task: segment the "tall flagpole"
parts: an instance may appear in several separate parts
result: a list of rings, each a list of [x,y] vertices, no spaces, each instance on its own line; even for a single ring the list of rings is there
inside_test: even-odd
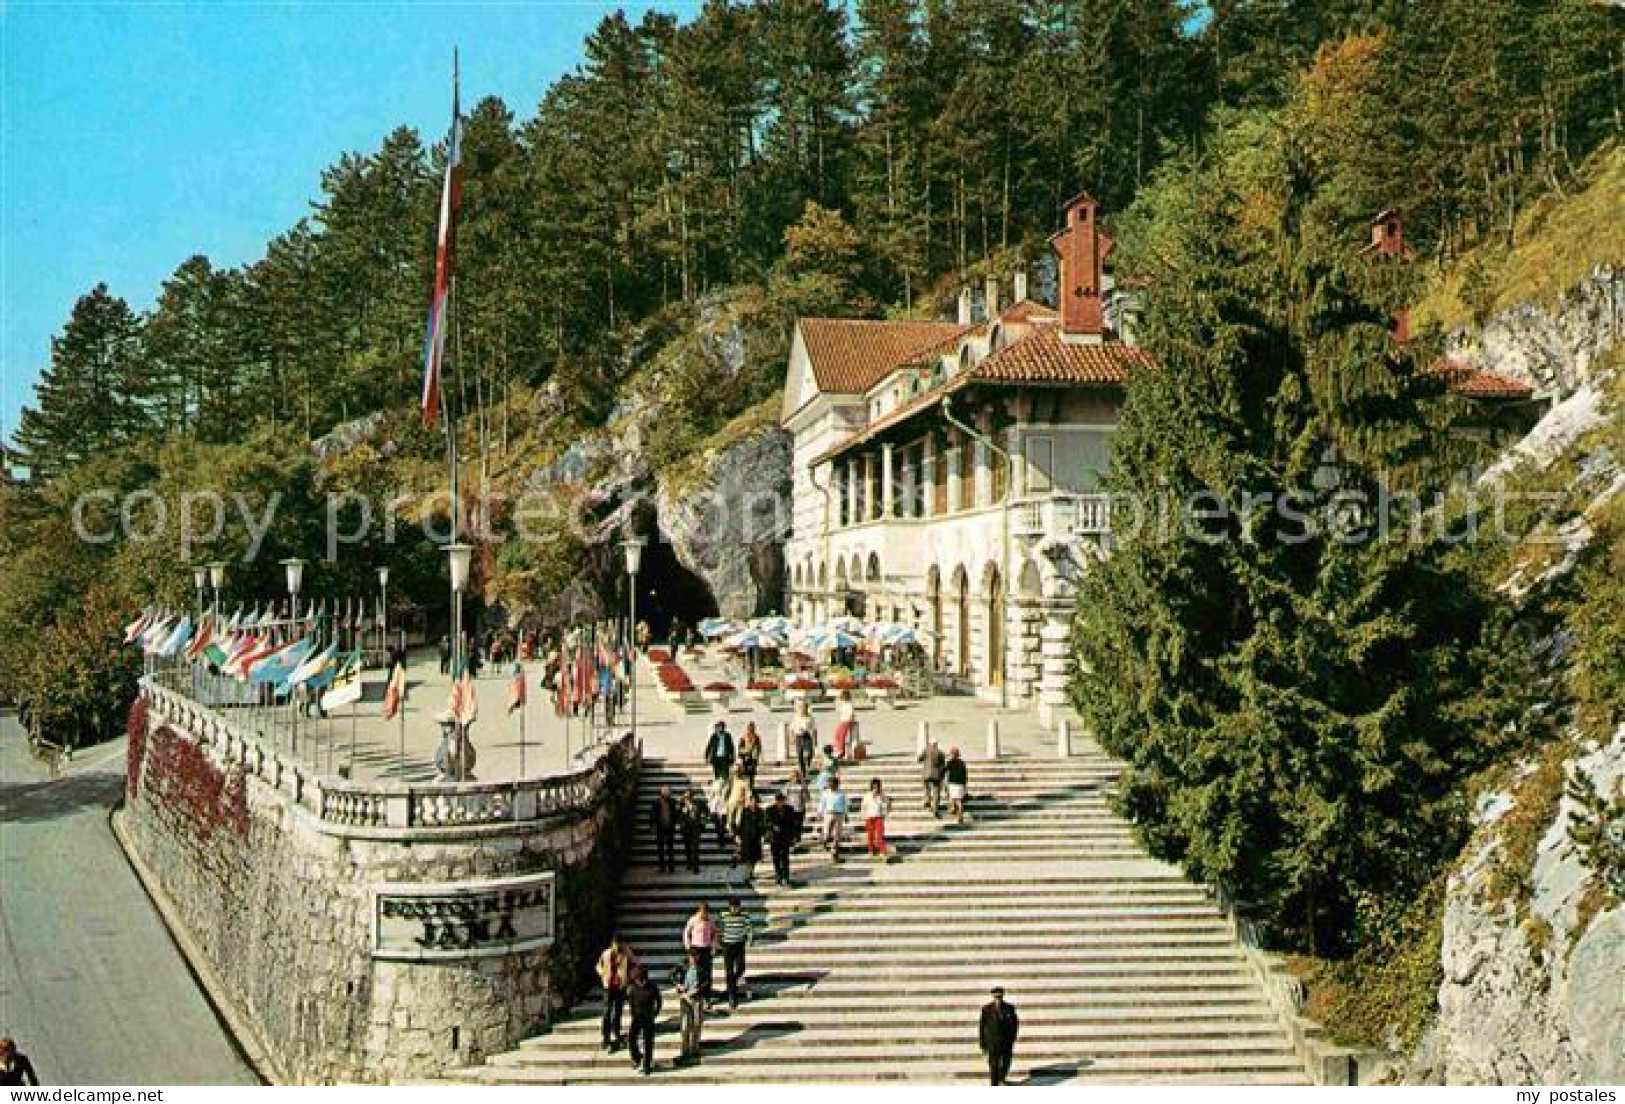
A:
[[[518,677],[520,681],[521,695],[519,706],[519,723],[520,755],[519,776],[522,781],[525,777],[526,765],[526,713],[528,705],[528,688],[525,684],[526,674],[522,662],[518,666]]]

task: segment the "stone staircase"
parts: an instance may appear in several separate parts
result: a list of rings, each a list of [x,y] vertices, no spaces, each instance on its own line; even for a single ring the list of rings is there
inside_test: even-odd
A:
[[[1305,1070],[1216,906],[1175,868],[1148,858],[1106,802],[1118,766],[1096,750],[1066,761],[1031,759],[971,764],[969,811],[963,826],[928,815],[911,756],[882,757],[848,768],[844,782],[855,795],[877,776],[895,801],[888,827],[894,857],[884,864],[863,855],[861,826],[855,824],[844,863],[836,865],[808,839],[794,857],[794,888],[774,888],[770,860],[759,865],[755,885],[742,887],[707,829],[702,874],[660,874],[642,813],[661,786],[688,787],[710,778],[700,762],[644,761],[639,834],[621,895],[620,928],[668,997],[657,1037],[655,1082],[979,1081],[987,1076],[975,1041],[978,1011],[992,985],[1002,984],[1023,1018],[1012,1082],[1307,1083]],[[679,956],[683,922],[701,899],[719,911],[732,892],[765,927],[749,952],[749,1001],[707,1019],[703,1063],[675,1069],[677,1000],[665,982]],[[457,1076],[482,1083],[617,1083],[637,1080],[624,1051],[605,1056],[600,1048],[596,995],[544,1033]],[[758,782],[768,791],[787,772],[766,764]]]

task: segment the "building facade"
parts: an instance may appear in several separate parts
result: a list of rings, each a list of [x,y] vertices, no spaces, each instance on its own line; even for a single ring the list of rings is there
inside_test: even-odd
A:
[[[1080,575],[1109,550],[1113,505],[1101,487],[1127,381],[1154,365],[1133,340],[1134,296],[1114,287],[1109,264],[1113,241],[1099,226],[1097,204],[1082,194],[1065,207],[1065,227],[1049,241],[1059,260],[1058,309],[1027,299],[1024,274],[1013,276],[1010,305],[1001,307],[1002,283],[989,279],[978,319],[968,290],[961,293],[955,321],[798,320],[792,339],[781,422],[792,435],[792,522],[785,550],[788,612],[800,622],[820,622],[843,612],[927,630],[934,669],[980,696],[1008,706],[1036,706],[1043,723],[1054,723],[1068,703],[1070,625]],[[1497,401],[1527,402],[1529,388],[1483,371],[1451,379],[1451,389],[1476,400],[1487,380]],[[1374,223],[1374,240],[1385,253],[1402,248],[1396,215],[1386,211]],[[1378,236],[1392,225],[1393,242]]]
[[[1077,574],[1106,549],[1111,507],[1101,488],[1125,380],[1150,364],[1142,350],[1122,337],[1124,297],[1114,296],[1108,266],[1112,240],[1098,227],[1095,201],[1080,195],[1066,207],[1066,227],[1050,241],[1060,260],[1060,310],[1027,299],[1024,274],[1012,278],[1008,306],[1001,306],[1005,286],[989,279],[979,317],[973,319],[969,292],[961,293],[957,320],[938,322],[801,319],[792,338],[782,421],[793,437],[793,516],[786,552],[787,608],[797,620],[817,622],[842,613],[905,623],[928,632],[935,669],[986,698],[1009,705],[1037,705],[1047,720],[1065,706],[1069,674],[1067,641]]]

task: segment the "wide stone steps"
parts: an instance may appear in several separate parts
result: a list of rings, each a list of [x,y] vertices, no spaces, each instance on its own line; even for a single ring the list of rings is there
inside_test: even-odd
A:
[[[1148,856],[1108,800],[1121,767],[1102,755],[1064,761],[970,761],[970,799],[964,824],[933,818],[922,806],[918,767],[911,757],[880,758],[849,766],[843,777],[854,802],[844,863],[834,864],[816,841],[816,817],[792,859],[794,886],[776,888],[767,856],[746,884],[707,823],[700,872],[659,873],[646,809],[662,786],[679,793],[710,781],[709,767],[696,760],[646,763],[640,783],[637,831],[621,893],[618,926],[667,997],[657,1042],[656,1082],[757,1083],[985,1082],[987,1070],[976,1048],[976,1017],[991,985],[1004,984],[1024,1017],[1013,1082],[1305,1084],[1303,1069],[1224,918],[1202,888]],[[737,895],[759,924],[749,955],[745,1003],[707,1018],[703,1062],[676,1069],[678,1003],[668,977],[681,960],[681,929],[699,900],[718,908]],[[544,1033],[462,1075],[483,1084],[619,1084],[639,1080],[622,1052],[607,1056],[600,1050],[598,994],[592,994]],[[887,824],[889,861],[867,857],[855,801],[877,776],[895,802]],[[764,764],[757,786],[769,795],[789,772],[782,764]]]

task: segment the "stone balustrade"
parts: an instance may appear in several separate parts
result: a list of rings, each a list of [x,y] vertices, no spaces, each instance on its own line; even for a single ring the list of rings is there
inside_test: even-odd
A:
[[[438,831],[519,826],[596,807],[610,772],[610,758],[637,759],[637,743],[630,733],[602,747],[593,762],[570,775],[502,782],[437,783],[415,784],[357,781],[324,776],[274,747],[268,747],[261,736],[225,715],[151,676],[141,681],[154,716],[208,749],[224,765],[232,765],[281,793],[316,820],[318,829],[329,834],[381,838]]]
[[[1021,537],[1093,537],[1108,534],[1111,528],[1111,498],[1105,494],[1069,494],[1059,493],[1041,498],[1018,502],[1013,508],[1011,527],[1013,535]]]

